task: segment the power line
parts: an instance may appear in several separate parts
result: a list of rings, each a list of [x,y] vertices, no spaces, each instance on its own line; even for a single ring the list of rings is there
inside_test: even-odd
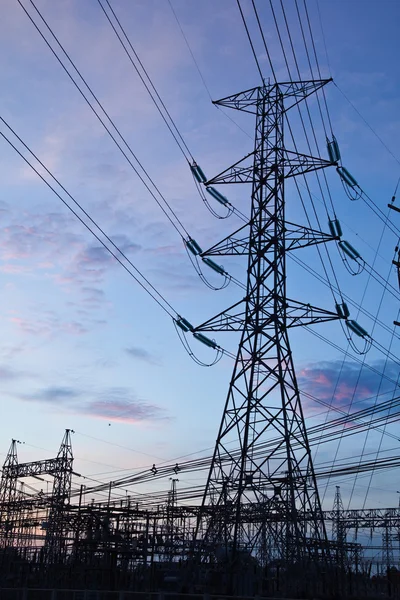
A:
[[[149,281],[118,246],[113,241],[80,204],[66,189],[44,164],[23,141],[0,115],[0,119],[24,147],[46,171],[49,175],[83,213],[105,238],[111,243],[114,248],[129,264],[154,292],[153,294],[143,283],[122,261],[115,252],[113,252],[101,238],[57,191],[34,166],[18,149],[8,137],[2,131],[0,134],[3,138],[46,185],[63,203],[82,224],[114,258],[153,299],[170,317],[174,318],[178,314],[168,301],[162,295]],[[154,295],[158,294],[159,299]]]
[[[332,78],[332,73],[329,58],[326,41],[326,38],[322,21],[320,9],[319,0],[316,0],[317,10],[319,18],[320,27],[321,29],[324,46],[328,69],[330,75]],[[306,9],[306,0],[304,0],[305,7]]]
[[[150,96],[178,146],[186,159],[189,161],[187,153],[192,160],[194,159],[183,137],[177,127],[172,117],[154,85],[146,69],[140,59],[118,17],[110,4],[109,0],[105,0],[125,39],[144,73],[146,78],[159,101],[168,118],[167,119],[157,102],[150,89],[131,56],[123,40],[119,34],[103,5],[102,0],[97,0],[102,10],[114,32],[125,51],[127,56]]]
[[[250,34],[246,21],[245,17],[242,10],[240,3],[240,0],[237,0],[237,4],[239,9],[243,24],[245,28],[249,43],[250,43],[251,48],[256,65],[261,78],[262,83],[264,83],[264,79],[260,66],[254,47]]]
[[[307,7],[306,0],[303,0],[306,17],[311,40],[316,64],[319,78],[322,79],[320,67],[314,39],[314,37],[311,25],[309,14]],[[325,90],[326,89],[322,88],[322,92],[326,111],[331,132],[333,136],[333,130],[328,107]],[[325,46],[326,54],[327,56],[327,52],[324,34],[323,35],[324,42]],[[328,61],[328,67],[330,73],[329,59]],[[318,12],[319,12],[318,0],[317,0]],[[297,6],[297,0],[296,1],[296,8]],[[321,27],[322,29],[322,22]]]
[[[271,57],[266,41],[262,27],[260,21],[257,9],[255,4],[255,0],[252,0],[252,4],[255,15],[259,29],[263,42],[266,53],[275,83],[277,82],[277,78],[276,76],[275,69],[274,69]]]
[[[167,0],[171,10],[174,16],[190,54],[194,63],[201,80],[206,90],[210,100],[213,101],[213,99],[210,90],[202,73],[187,38],[182,27],[175,10],[174,9],[171,0]]]
[[[285,13],[283,5],[281,0],[281,4],[288,33],[289,39],[292,49],[296,66],[298,73],[300,79],[300,75],[295,53],[292,40]],[[290,78],[290,71],[283,44],[277,24],[273,9],[272,3],[270,3],[273,13],[277,30],[285,60],[288,70],[289,76]],[[259,26],[262,34],[262,29],[259,21],[257,12],[253,1],[253,7],[255,10],[256,15]],[[304,43],[306,44],[304,35],[304,31],[302,27],[299,13],[298,13],[300,24],[302,30]],[[311,35],[312,36],[312,32],[307,12],[308,23]],[[265,39],[263,35],[263,39],[267,52],[268,57],[268,49],[266,46]],[[314,41],[312,37],[313,47],[316,56]],[[309,113],[310,122],[312,129],[313,127],[310,114]],[[322,120],[323,120],[322,110],[320,106],[320,112]],[[308,58],[309,59],[308,50],[306,45],[306,50]],[[311,62],[309,61],[311,72],[312,72]],[[305,130],[304,122],[302,121],[304,132]],[[272,62],[269,57],[270,62],[272,68]],[[318,145],[316,141],[317,149],[318,151]],[[329,115],[328,111],[327,109],[328,117]],[[315,137],[315,131],[314,133],[314,139]],[[319,71],[319,65],[318,68]]]
[[[74,215],[102,245],[133,278],[173,320],[174,324],[180,319],[180,315],[157,289],[150,282],[96,222],[82,206],[67,190],[36,155],[30,149],[1,116],[0,119],[26,149],[65,193],[83,213],[105,238],[111,243],[114,248],[128,263],[134,270],[146,283],[151,288],[152,292],[143,283],[119,258],[84,220],[29,161],[18,149],[4,133],[0,131],[0,135],[8,143],[27,164],[53,192]],[[214,346],[217,351],[217,357],[213,363],[209,364],[203,363],[195,357],[188,344],[179,336],[184,347],[197,364],[204,366],[211,366],[217,362],[224,355],[234,357],[230,352],[217,345]],[[113,415],[117,417],[127,414],[131,411],[129,410],[117,415]]]
[[[113,121],[66,51],[37,7],[32,0],[29,0],[55,41],[105,116],[121,140],[144,174],[144,177],[141,175],[110,129],[104,121],[88,98],[71,74],[22,3],[21,0],[17,0],[23,10],[63,69],[109,135],[150,194],[156,202],[179,235],[183,238],[182,230],[190,238],[189,233],[170,205],[133,151],[131,147]],[[146,177],[160,198],[158,198],[144,178]]]
[[[109,1],[110,0],[106,0],[107,5],[129,47],[133,53],[134,59],[131,55],[127,46],[121,36],[118,32],[116,27],[105,8],[102,0],[97,0],[107,20],[125,52],[128,58],[164,121],[174,140],[190,166],[195,165],[195,159],[178,128],[148,73],[148,72],[133,46],[120,20],[113,9]],[[193,179],[197,190],[202,200],[211,213],[217,218],[228,218],[233,212],[238,213],[229,203],[227,204],[228,210],[224,217],[215,212],[209,203],[203,190],[202,184],[198,183],[192,171]],[[172,5],[170,5],[186,43],[190,50],[193,59],[195,60],[187,39],[181,27],[176,14],[173,10]],[[248,135],[229,115],[223,113],[226,117],[247,135]],[[205,284],[208,284],[205,278],[196,270]],[[135,62],[134,57],[144,73],[144,77]],[[195,65],[198,67],[196,60]]]
[[[342,95],[352,107],[357,114],[368,128],[380,142],[382,145],[397,163],[400,166],[400,160],[390,149],[381,137],[375,130],[368,122],[353,103],[339,86],[336,82],[333,82],[335,86]]]
[[[189,51],[191,57],[205,89],[211,102],[213,102],[212,94],[204,76],[201,70],[192,48],[182,26],[182,25],[174,8],[173,7],[171,0],[168,0],[169,5],[173,14],[186,45]],[[218,110],[220,112],[250,139],[253,139],[237,122],[219,106],[217,104],[213,104]]]

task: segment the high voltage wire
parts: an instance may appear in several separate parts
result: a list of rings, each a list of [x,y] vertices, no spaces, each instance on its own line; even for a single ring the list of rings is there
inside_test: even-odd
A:
[[[279,28],[275,11],[271,0],[270,1],[270,7],[278,36],[288,74],[290,81],[293,81],[291,74],[289,65],[282,38]],[[324,270],[326,278],[329,283],[332,295],[335,302],[336,300],[334,290],[319,248],[317,246],[317,252],[320,258],[322,266]],[[303,176],[305,185],[312,205],[314,214],[316,218],[319,229],[321,229],[320,223],[310,190],[307,178]],[[310,154],[312,154],[311,148],[305,125],[299,104],[297,106],[298,112],[301,122]],[[300,80],[301,78],[293,45],[283,6],[283,4],[281,4],[289,37],[298,74]],[[336,289],[340,290],[339,283],[337,279],[335,271],[333,267],[326,242],[324,246],[336,285]],[[310,227],[311,225],[298,183],[295,177],[295,185]],[[291,138],[296,152],[298,152],[296,140],[288,117],[285,115]],[[318,173],[315,173],[328,218],[329,220],[329,215],[319,177]],[[315,141],[316,137],[309,110],[307,99],[305,99],[307,110]],[[264,35],[263,40],[272,70],[272,61],[266,45]],[[318,145],[316,142],[318,156],[320,157]],[[257,19],[259,23],[258,14],[256,12]],[[332,207],[333,207],[331,195],[330,195]],[[255,10],[255,4],[253,4]]]
[[[29,0],[51,35],[106,118],[161,199],[159,200],[132,162],[114,135],[80,87],[21,2],[18,0],[21,7],[72,82],[96,116],[134,171],[180,236],[185,244],[185,238],[192,239],[184,225],[154,182],[136,155],[87,82],[62,45],[42,14],[36,6],[33,0]],[[116,29],[102,3],[98,0],[99,4],[128,56],[132,65],[135,69],[178,145],[189,164],[193,157],[187,145],[142,63],[109,2],[107,4],[121,31],[145,75],[146,81],[141,74],[130,54],[126,45]],[[221,289],[211,285],[203,274],[199,265],[191,261],[201,279],[212,289]],[[200,186],[196,186],[204,202],[214,215],[218,216],[211,208]],[[234,212],[240,216],[240,212],[229,203],[230,213]],[[226,274],[226,285],[234,278]],[[190,356],[195,360],[193,353],[189,352]],[[150,85],[155,95],[150,91]],[[182,143],[178,141],[178,136]],[[185,153],[185,148],[189,155]]]
[[[306,16],[309,31],[312,44],[313,52],[317,68],[319,78],[322,79],[320,67],[317,53],[312,29],[306,0],[303,0],[304,8]],[[333,131],[326,96],[325,90],[326,89],[322,88],[322,94],[330,128],[331,132],[333,136]],[[298,12],[298,4],[296,0],[296,8]],[[301,19],[299,15],[299,20],[301,25]]]
[[[347,421],[353,422],[365,418],[369,414],[383,412],[399,404],[399,397],[395,397],[386,401],[375,407],[367,407],[356,412],[350,413],[344,409],[351,405],[337,407],[337,405],[331,409],[342,416],[331,420],[327,423],[327,427],[331,428]],[[106,440],[76,431],[76,434],[107,444],[128,450],[134,453],[140,453],[149,456],[147,453],[142,453],[134,449]],[[203,453],[213,449],[213,446],[167,460],[160,458],[162,465],[175,463],[183,458],[196,454]],[[328,403],[301,389],[301,394],[324,406],[330,407]],[[387,392],[383,392],[367,398],[362,398],[353,404],[364,403],[377,397],[386,395],[394,392],[397,388]],[[314,434],[326,425],[319,424],[309,429],[309,433]],[[122,469],[119,471],[143,471],[143,469],[150,469],[152,465],[147,466],[134,469]],[[388,432],[383,432],[387,435],[400,442],[398,437]],[[312,415],[313,418],[323,415],[325,411],[316,415]],[[370,425],[364,423],[363,426]],[[381,431],[377,427],[376,431]],[[101,474],[100,472],[93,475]]]
[[[119,257],[101,238],[57,191],[33,165],[4,133],[0,132],[1,136],[36,174],[46,185],[63,203],[82,224],[98,241],[105,249],[152,298],[169,316],[173,318],[178,314],[172,306],[141,272],[96,222],[82,206],[68,191],[28,146],[23,141],[7,122],[0,115],[0,120],[12,133],[23,146],[35,159],[51,178],[72,201],[106,239],[118,253],[132,268],[143,280],[147,286],[125,265]]]
[[[62,61],[22,3],[21,0],[17,0],[19,4],[46,44],[72,82],[98,119],[139,178],[166,216],[185,243],[185,236],[190,239],[189,233],[141,163],[124,137],[104,108],[93,91],[68,54],[35,4],[33,0],[29,0],[31,4],[57,44],[90,94],[105,116],[150,183],[154,188],[162,201],[159,200],[132,162],[129,157],[88,98]],[[211,366],[218,361],[218,354],[213,363],[207,364],[197,359],[186,342],[181,338],[183,344],[190,357],[199,364],[205,366]],[[216,346],[217,352],[220,352],[219,359],[225,352],[229,357],[230,353],[217,346]],[[173,315],[167,310],[168,314],[176,321]],[[206,279],[202,276],[198,269],[198,273],[204,281]],[[227,273],[228,281],[233,280]],[[171,306],[163,299],[163,301],[173,310]],[[160,293],[151,286],[154,291],[158,294]],[[178,312],[175,316],[179,318]]]
[[[338,374],[334,391],[333,391],[331,404],[333,403],[336,390],[340,382],[342,371],[344,367],[348,351],[350,347],[350,340],[346,349],[346,353],[343,359],[340,370]],[[363,365],[365,362],[365,355],[364,356],[360,368],[357,380],[353,390],[351,403],[349,409],[350,410],[355,397],[356,391],[360,382]],[[370,270],[360,303],[360,308],[363,303],[371,277],[372,273]],[[379,306],[373,322],[373,328],[370,335],[372,335],[378,319],[379,311],[385,293],[385,289],[381,298],[381,302]],[[384,226],[375,254],[373,264],[374,265],[377,257],[381,242],[382,242],[385,229]],[[341,444],[341,440],[339,440],[332,463],[332,469],[334,468],[335,462],[339,452]],[[324,497],[327,491],[329,483],[329,477],[325,487]],[[379,385],[380,386],[383,380],[383,374],[385,369],[383,369]],[[392,333],[392,339],[393,341],[394,330]],[[360,311],[359,307],[357,318]],[[389,272],[387,282],[390,274],[390,270]],[[375,403],[377,401],[376,397]]]
[[[84,495],[98,493],[104,491],[110,488],[120,488],[124,486],[136,485],[164,479],[172,474],[176,473],[177,464],[170,464],[169,465],[153,467],[153,469],[146,468],[135,475],[128,476],[109,482],[100,482],[98,486],[88,487],[84,491]],[[373,471],[384,470],[400,466],[400,458],[396,455],[391,457],[386,457],[377,461],[352,462],[348,461],[340,463],[333,473],[334,476],[339,476]],[[208,470],[212,456],[207,456],[199,459],[183,463],[179,463],[179,473],[196,472]],[[261,458],[264,456],[265,450],[276,442],[272,440],[267,444],[263,444],[254,452],[254,459]],[[322,468],[316,471],[319,478],[324,478],[329,477],[332,473],[331,469]],[[155,501],[157,497],[154,493],[141,494],[140,492],[135,492],[139,495],[147,496],[150,502]],[[230,460],[231,453],[221,456],[221,460]],[[232,454],[240,456],[240,448]],[[80,492],[76,491],[71,497],[78,496]],[[203,489],[202,485],[194,489]],[[349,436],[354,434],[349,432]]]
[[[122,35],[122,38],[104,6],[103,0],[97,0],[106,18],[127,56],[132,66],[138,75],[170,132],[189,165],[195,165],[194,157],[160,95],[152,80],[149,75],[147,70],[138,55],[120,20],[108,0],[105,1]],[[169,3],[170,7],[177,22],[193,60],[210,97],[211,95],[199,68],[198,64],[191,49],[178,18],[170,1]],[[219,215],[212,209],[207,200],[203,190],[202,185],[197,182],[195,176],[193,178],[196,188],[201,198],[212,214],[218,218],[226,218]],[[203,281],[207,285],[212,289],[217,289],[209,285],[206,280],[192,260],[192,264]],[[229,207],[228,216],[233,212],[239,216],[242,214],[228,202]],[[247,135],[248,135],[231,117],[222,111],[225,116]],[[142,71],[142,73],[139,69],[135,61],[136,60]],[[133,54],[133,59],[128,46]]]
[[[397,396],[391,400],[386,401],[377,407],[367,407],[351,414],[346,414],[329,422],[327,428],[324,423],[308,429],[313,444],[313,436],[322,428],[333,429],[350,420],[350,424],[346,434],[347,436],[354,435],[354,430],[361,428],[363,430],[371,425],[369,422],[356,424],[354,422],[376,413],[382,412],[384,413],[394,407],[400,408],[400,397]],[[199,467],[205,468],[205,464],[212,458],[208,456],[197,459],[194,459],[184,463],[180,462],[179,465],[180,470],[195,469]],[[158,476],[157,478],[168,475],[172,467],[176,468],[175,459],[168,464],[164,463],[157,465]],[[257,446],[257,452],[264,452],[265,449],[276,443],[274,438]],[[144,467],[139,475],[140,479],[143,477],[152,479],[153,477],[149,475],[150,468]],[[118,485],[126,484],[132,477],[127,476],[118,481]],[[398,412],[390,416],[394,420],[398,420]],[[326,434],[329,438],[338,434],[334,431],[330,434]],[[133,478],[135,482],[139,481],[136,474]],[[384,420],[385,416],[377,418],[380,421]],[[240,453],[240,449],[237,449],[232,452]]]
[[[334,85],[354,110],[364,123],[367,127],[379,141],[386,150],[390,155],[397,163],[400,167],[400,160],[390,149],[381,137],[363,116],[354,104],[348,97],[344,92],[338,85],[335,81]]]
[[[237,4],[243,24],[245,29],[250,46],[252,51],[253,57],[257,67],[262,83],[263,85],[264,83],[264,79],[263,75],[257,56],[248,27],[246,21],[243,11],[241,7],[240,0],[237,0]]]
[[[193,155],[170,113],[167,108],[143,63],[137,53],[126,31],[111,5],[109,0],[104,0],[117,26],[116,27],[112,19],[104,6],[103,0],[97,0],[108,22],[120,43],[132,66],[136,72],[165,123],[173,138],[189,165],[196,164]],[[173,8],[171,2],[169,2],[170,7],[177,22],[196,67],[211,99],[211,95],[183,30],[176,13]],[[202,200],[213,214],[218,218],[225,218],[220,216],[212,209],[207,200],[201,185],[193,177],[196,188]],[[225,116],[247,135],[249,135],[228,115],[222,111]],[[227,216],[234,212],[239,215],[241,214],[238,210],[228,203],[230,211]],[[193,263],[193,265],[204,282],[208,285],[204,277],[199,273],[199,269]],[[122,35],[118,32],[117,27],[118,27]],[[140,70],[135,61],[140,65]],[[133,53],[133,57],[128,49]]]
[[[253,9],[262,39],[268,60],[271,70],[273,77],[275,83],[277,83],[277,79],[274,67],[272,62],[271,57],[267,43],[264,34],[259,17],[255,2],[255,0],[252,0],[252,5]]]
[[[248,28],[244,19],[242,11],[241,12],[244,23],[249,39],[257,65],[259,67],[258,62],[254,50],[254,46],[251,40]],[[289,37],[292,48],[297,69],[298,67],[290,34],[282,2],[281,3],[282,9],[287,27]],[[312,72],[312,69],[304,36],[304,31],[301,23],[301,19],[299,13],[298,14],[300,25],[302,30],[303,38],[306,48],[308,58],[311,72]],[[306,5],[305,4],[305,8],[307,13],[307,19],[310,32],[312,36],[312,32]],[[260,23],[254,2],[253,1],[253,5],[261,32],[262,33]],[[328,116],[331,129],[332,127],[330,121],[329,113],[326,102],[326,98],[324,97],[325,104]],[[317,59],[313,37],[312,42],[315,56],[317,61]],[[323,118],[321,106],[319,105],[321,117],[323,122]],[[369,275],[371,278],[373,267],[370,270]],[[387,279],[384,285],[387,288],[388,281]],[[309,114],[310,121],[312,127],[312,122]],[[263,40],[266,47],[264,35]],[[267,54],[268,56],[268,49],[266,46]],[[300,79],[300,74],[298,69],[298,74]],[[297,10],[298,12],[298,6],[296,1]],[[273,72],[273,68],[271,62],[271,67]],[[319,66],[317,62],[318,71],[319,70]],[[318,151],[318,145],[316,141],[317,149]],[[305,130],[304,123],[303,124],[304,131]],[[313,128],[314,134],[315,139],[315,132]],[[282,45],[282,49],[284,53],[284,50]],[[287,61],[285,57],[286,63],[287,65]],[[290,76],[290,70],[289,72],[289,78]],[[327,185],[328,190],[329,192],[329,188]]]
[[[284,9],[281,0],[282,9],[284,12]],[[290,33],[288,29],[289,38],[290,40]],[[387,286],[388,280],[385,283],[386,287]],[[294,50],[292,45],[293,53],[294,53]],[[294,54],[295,62],[296,62],[296,59]],[[286,25],[287,23],[286,19],[285,17]],[[282,49],[284,53],[283,47],[282,45]],[[370,275],[372,274],[370,270]],[[300,78],[300,73],[298,73],[299,75]],[[299,14],[299,18],[300,20],[300,16]],[[290,77],[290,73],[289,71],[289,75]],[[321,116],[322,118],[322,114],[321,112]],[[334,468],[332,465],[332,469]],[[272,4],[271,7],[272,9]],[[308,19],[308,14],[307,17]],[[310,30],[311,32],[311,27]],[[286,63],[287,65],[287,60]],[[296,65],[297,67],[297,62]],[[311,64],[310,67],[311,69]],[[308,21],[309,23],[309,20]],[[300,22],[301,24],[301,21]],[[385,224],[386,226],[386,223]],[[376,320],[375,321],[376,323]],[[387,353],[386,354],[387,356]],[[372,478],[372,475],[371,476]]]
[[[12,133],[22,145],[32,156],[46,172],[49,176],[78,208],[85,216],[107,240],[118,254],[127,262],[134,271],[133,272],[76,211],[21,152],[16,146],[4,133],[0,131],[0,135],[60,200],[105,249],[125,270],[173,320],[174,324],[181,316],[165,298],[143,274],[127,256],[98,224],[83,207],[68,191],[46,166],[18,135],[5,120],[0,115],[0,120]],[[216,344],[215,349],[223,355],[223,354],[233,359],[233,355],[228,351],[217,345]],[[122,416],[129,413],[130,409],[112,417]],[[211,366],[204,363],[196,359],[196,362],[204,366]],[[142,278],[142,282],[135,274]],[[190,353],[194,356],[193,352]]]
[[[118,32],[104,7],[102,0],[97,0],[102,10],[114,32],[125,51],[127,56],[150,96],[166,125],[184,156],[189,163],[189,158],[194,159],[182,135],[154,85],[148,73],[140,59],[115,12],[110,4],[108,0],[105,1],[120,29],[126,41],[144,73],[145,79],[140,72],[131,56],[127,47]],[[163,109],[162,111],[149,87],[149,85],[160,103]]]
[[[171,0],[167,0],[171,10],[174,16],[190,54],[194,63],[201,80],[204,86],[211,101],[211,103],[213,99],[211,93],[208,87],[205,79],[202,73],[186,36],[179,20],[176,12],[173,7]]]
[[[131,155],[143,173],[144,177],[135,166],[130,158],[81,88],[62,61],[40,29],[26,9],[21,0],[17,0],[19,4],[33,25],[74,85],[84,99],[115,144],[155,201],[161,209],[171,224],[182,238],[189,235],[187,230],[157,186],[135,154],[130,146],[84,78],[62,45],[33,1],[29,0],[55,41],[100,109]],[[154,189],[160,198],[156,196],[155,192],[151,189],[150,184]]]
[[[290,80],[292,81],[289,68],[287,59],[285,53],[284,47],[282,41],[274,12],[273,6],[271,0],[270,0],[270,4],[276,26],[277,31],[287,68]],[[292,41],[290,32],[287,21],[283,4],[281,0],[281,6],[283,13],[290,42],[298,74],[300,80],[301,78]],[[307,57],[309,61],[309,55],[308,54],[304,36],[303,29],[301,25],[301,19],[298,10],[297,1],[296,4],[300,25],[302,30],[304,43],[306,47]],[[255,11],[259,26],[260,24],[256,10],[254,2],[253,3],[253,7]],[[310,31],[312,36],[312,32],[308,15],[307,12],[307,18]],[[302,122],[304,131],[307,139],[307,135],[305,129],[303,120],[301,118]],[[317,59],[315,48],[314,41],[312,39],[315,55]],[[322,121],[323,119],[322,112],[320,106],[320,110]],[[309,62],[311,73],[312,73],[311,63]],[[266,47],[264,35],[263,37],[264,44]],[[273,70],[271,59],[270,61],[272,70]],[[312,127],[311,118],[309,114],[310,119],[310,123]],[[387,286],[388,280],[385,282],[385,286]],[[374,205],[377,208],[371,199],[369,199]],[[299,115],[301,115],[299,106]],[[328,249],[327,251],[328,257],[329,257]],[[387,351],[385,356],[388,356]],[[260,29],[262,33],[261,25]],[[327,112],[328,116],[329,114],[328,110]],[[370,276],[372,274],[370,270]],[[268,57],[270,55],[267,53]],[[306,11],[307,9],[305,4]],[[313,132],[314,130],[312,126]],[[385,227],[387,223],[386,221]],[[318,151],[318,144],[317,149]]]
[[[188,39],[185,33],[181,23],[178,17],[177,13],[174,8],[171,0],[167,0],[176,21],[178,26],[192,59],[200,78],[207,93],[212,103],[213,99],[211,93],[204,76],[200,68]],[[213,105],[230,121],[249,138],[252,140],[253,138],[228,114],[219,106],[216,104]]]
[[[97,99],[94,95],[92,91],[87,84],[78,70],[64,49],[61,45],[56,37],[48,25],[39,11],[36,7],[33,1],[34,0],[30,0],[32,5],[33,5],[36,10],[45,24],[46,24],[46,26],[49,30],[58,43],[72,65],[79,75],[81,79],[85,82],[85,84],[91,92],[94,97],[95,97],[95,98],[97,102]],[[104,12],[104,8],[100,1],[101,0],[98,0],[102,7]],[[158,97],[159,97],[161,102],[163,102],[162,101],[157,92],[156,92]],[[155,91],[156,91],[152,82],[151,83],[151,84],[153,87]],[[22,7],[23,8],[24,8],[22,5],[20,1],[21,0],[18,0]],[[33,22],[29,14],[27,13],[32,22]],[[108,2],[107,3],[110,7],[111,11],[112,9]],[[37,29],[38,29],[35,23],[33,23]],[[118,22],[122,29],[122,27],[119,21]],[[126,46],[124,46],[124,47],[127,52]],[[38,30],[41,35],[43,36],[39,30]],[[114,10],[113,12],[114,16],[115,16]],[[329,280],[329,278],[327,276],[328,282]],[[47,44],[49,43],[45,40]],[[57,56],[55,57],[59,60]],[[125,31],[124,34],[126,37]],[[53,53],[55,52],[52,49]],[[143,70],[144,68],[142,64]],[[104,110],[102,106],[103,112]],[[118,133],[121,135],[119,131]],[[114,123],[113,126],[115,127]],[[24,9],[25,11],[26,13],[26,10]],[[109,16],[107,15],[106,15],[107,17]],[[124,31],[123,28],[122,30]],[[337,284],[338,286],[338,281]],[[124,139],[123,137],[122,139]],[[327,273],[325,274],[327,275]],[[115,28],[114,29],[115,31]],[[133,50],[133,47],[132,48]],[[65,67],[64,68],[65,70]],[[169,113],[168,114],[169,116]]]
[[[271,57],[266,41],[254,0],[251,1],[258,25],[269,62],[272,73],[276,83],[276,76]],[[290,71],[279,30],[277,23],[275,14],[272,3],[270,2],[271,8],[284,56],[290,80],[292,81]],[[258,64],[250,34],[242,11],[241,12],[242,17],[251,46],[256,60]],[[314,211],[318,224],[321,229],[315,208],[313,204],[311,193],[306,178],[304,178],[305,183]],[[295,184],[301,201],[306,214],[310,228],[311,226],[298,184],[297,180],[295,178]],[[290,124],[286,116],[287,122],[292,140],[297,153],[297,145]],[[331,282],[321,256],[319,248],[317,248],[317,251],[320,256],[321,262],[328,282]],[[340,288],[331,262],[332,271],[336,281],[337,290]],[[304,132],[305,128],[301,115],[300,107],[298,105],[298,110],[302,121]],[[332,285],[329,283],[334,300],[336,300]],[[319,183],[321,194],[325,202],[324,195],[320,184]],[[329,253],[325,243],[324,245],[330,262]],[[306,138],[311,154],[311,149],[308,140],[307,133]],[[318,182],[319,182],[318,174],[316,174]],[[316,139],[314,130],[314,138]]]

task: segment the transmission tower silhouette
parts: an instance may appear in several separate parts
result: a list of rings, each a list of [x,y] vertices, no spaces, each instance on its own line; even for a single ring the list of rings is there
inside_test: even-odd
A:
[[[248,223],[203,253],[202,256],[231,255],[248,255],[247,289],[245,298],[197,327],[194,331],[241,331],[241,337],[197,526],[196,537],[204,549],[203,556],[210,556],[212,549],[234,563],[244,548],[252,555],[293,564],[309,557],[326,556],[327,539],[288,334],[290,328],[339,319],[339,314],[286,297],[286,253],[308,246],[339,239],[333,235],[289,222],[285,219],[285,180],[333,165],[330,161],[286,149],[284,141],[284,124],[288,111],[331,80],[316,80],[267,84],[218,100],[215,104],[254,114],[256,118],[254,151],[209,181],[205,185],[240,183],[251,184],[251,213]]]
[[[15,518],[15,513],[17,510],[17,481],[15,472],[18,467],[17,446],[18,441],[13,438],[2,469],[2,474],[0,484],[0,501],[3,508],[0,521],[1,523],[1,546],[5,547],[13,544],[13,538],[12,534]]]
[[[66,429],[56,458],[51,461],[46,461],[51,463],[48,468],[48,472],[53,475],[53,490],[50,507],[44,548],[47,562],[52,563],[60,562],[65,555],[67,550],[66,537],[67,522],[65,520],[65,508],[69,505],[70,499],[73,469],[73,456],[71,438],[71,429]]]

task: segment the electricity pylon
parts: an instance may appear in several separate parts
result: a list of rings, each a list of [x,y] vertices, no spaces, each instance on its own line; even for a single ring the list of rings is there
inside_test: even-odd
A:
[[[336,489],[333,506],[333,510],[335,514],[335,518],[332,524],[332,538],[340,544],[343,544],[346,540],[346,532],[343,523],[343,518],[344,508],[340,490],[340,486],[336,486]]]
[[[66,514],[70,501],[73,467],[73,456],[71,438],[71,429],[66,429],[61,445],[56,458],[51,461],[45,461],[51,463],[49,471],[54,477],[52,494],[50,502],[50,506],[45,543],[45,555],[48,563],[54,563],[61,562],[65,557],[67,550],[67,527]]]
[[[346,551],[345,547],[346,541],[346,530],[343,518],[344,512],[344,508],[340,490],[340,486],[336,486],[336,489],[333,506],[333,510],[335,517],[332,523],[332,538],[336,543],[336,562],[342,567],[344,567],[346,562]]]
[[[17,510],[17,479],[15,473],[18,467],[17,446],[18,441],[13,439],[5,461],[3,465],[0,486],[0,504],[1,508],[0,515],[0,547],[13,545],[14,541],[15,517]]]
[[[289,110],[331,80],[319,80],[270,84],[253,88],[217,101],[218,105],[232,108],[256,115],[254,151],[209,181],[205,185],[240,183],[251,183],[251,215],[248,223],[201,255],[248,255],[247,289],[245,298],[196,328],[195,331],[242,331],[239,347],[207,482],[196,535],[204,550],[203,555],[224,551],[227,559],[234,562],[242,548],[253,555],[265,556],[265,549],[260,548],[263,539],[268,539],[269,557],[291,563],[325,553],[327,539],[288,335],[288,328],[338,319],[338,314],[288,298],[286,291],[286,254],[300,248],[337,239],[332,235],[288,222],[285,217],[285,179],[331,166],[335,163],[286,149],[284,142],[284,121]]]

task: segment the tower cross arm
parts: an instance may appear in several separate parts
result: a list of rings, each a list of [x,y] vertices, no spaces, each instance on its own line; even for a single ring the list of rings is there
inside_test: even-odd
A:
[[[295,300],[287,299],[286,308],[286,327],[296,327],[337,320],[341,318],[337,313],[318,307]]]
[[[286,247],[286,251],[296,250],[297,249],[331,241],[339,240],[339,237],[317,230],[293,223],[287,222],[286,226],[285,237],[287,243]]]
[[[248,183],[252,181],[253,173],[253,165],[243,166],[238,166],[254,155],[255,151],[251,152],[226,169],[206,182],[206,185],[222,184],[235,183]]]
[[[194,328],[194,332],[226,331],[242,331],[245,321],[244,298],[227,309],[221,312]]]
[[[289,150],[284,150],[283,174],[285,178],[289,178],[304,174],[332,166],[338,164],[324,159]],[[244,183],[251,183],[255,174],[254,171],[254,165],[243,165],[243,163],[255,154],[254,150],[223,171],[206,182],[206,185]],[[267,180],[275,170],[275,165],[269,160],[275,153],[278,148],[271,146],[265,153],[265,162],[266,166],[263,175],[263,180]]]
[[[285,106],[285,112],[333,80],[331,79],[282,82],[273,84],[267,84],[263,87],[259,86],[231,95],[213,102],[216,105],[243,111],[253,114],[257,114],[257,105],[259,101],[260,93],[267,98],[279,95],[285,99],[289,98],[295,100],[289,106]]]
[[[248,254],[249,244],[248,230],[249,224],[247,223],[208,249],[202,252],[201,256],[237,255],[244,255]]]
[[[304,174],[324,168],[330,167],[336,164],[324,159],[292,151],[285,150],[285,157],[284,174],[285,178],[288,178]]]
[[[285,251],[290,251],[314,245],[328,242],[338,240],[339,237],[297,224],[288,222],[285,229],[286,247]],[[249,238],[247,234],[250,223],[248,223],[213,246],[202,252],[202,256],[249,255],[250,243]],[[265,231],[265,251],[267,254],[269,247],[268,245],[271,241],[272,237]]]

